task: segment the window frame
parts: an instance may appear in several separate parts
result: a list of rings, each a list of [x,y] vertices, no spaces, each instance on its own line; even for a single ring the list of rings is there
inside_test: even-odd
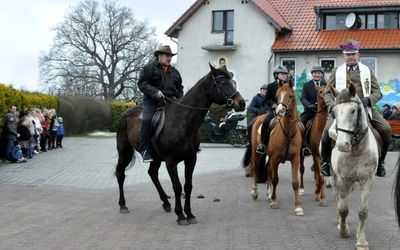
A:
[[[324,77],[325,81],[328,81],[329,78],[332,74],[333,69],[336,67],[336,58],[330,57],[326,57],[328,58],[320,58],[319,60],[319,64],[324,70]],[[328,71],[327,68],[325,64],[329,62],[327,61],[333,61],[333,65],[328,65],[329,67]]]
[[[224,45],[233,45],[234,43],[234,10],[216,10],[212,11],[212,33],[224,33]]]
[[[360,55],[359,61],[363,64],[371,68],[374,73],[376,77],[378,77],[377,66],[377,57],[373,57],[369,56],[361,57]],[[369,63],[365,61],[367,60],[372,60],[374,61],[373,66]]]
[[[280,61],[281,62],[280,65],[282,65],[286,67],[289,73],[289,75],[291,75],[293,80],[294,80],[295,85],[293,86],[297,86],[296,73],[296,58],[281,58]],[[287,65],[291,63],[293,63],[293,65]]]

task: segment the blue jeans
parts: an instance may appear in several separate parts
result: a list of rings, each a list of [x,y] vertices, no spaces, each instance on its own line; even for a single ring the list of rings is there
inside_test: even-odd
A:
[[[7,159],[8,159],[12,158],[10,156],[11,152],[11,148],[13,147],[15,139],[7,139],[7,146],[6,144],[7,156],[6,155]]]

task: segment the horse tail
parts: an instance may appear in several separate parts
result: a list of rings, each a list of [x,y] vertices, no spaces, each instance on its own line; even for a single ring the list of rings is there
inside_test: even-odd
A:
[[[251,160],[252,148],[250,143],[249,145],[247,145],[245,153],[242,159],[242,160],[241,164],[243,168],[247,168],[245,167],[248,166],[251,162]]]
[[[394,197],[395,209],[396,217],[399,225],[400,227],[400,153],[396,164],[397,170],[397,172],[394,184]]]
[[[128,127],[129,127],[128,122],[128,117],[138,115],[137,113],[141,111],[141,110],[135,107],[127,110],[125,112],[122,116],[118,125],[116,139],[117,139],[118,161],[116,168],[116,172],[120,170],[120,168],[126,169],[127,167],[130,168],[134,165],[136,157],[135,156],[134,149],[129,140]]]

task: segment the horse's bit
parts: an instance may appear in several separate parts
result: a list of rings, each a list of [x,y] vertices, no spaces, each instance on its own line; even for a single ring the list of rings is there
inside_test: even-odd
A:
[[[346,133],[351,135],[351,145],[354,146],[358,144],[364,137],[367,133],[368,129],[368,125],[364,131],[362,131],[361,114],[361,110],[360,103],[361,102],[352,100],[351,102],[355,102],[358,106],[357,113],[357,118],[356,123],[354,127],[356,129],[352,130],[348,130],[337,127],[337,124],[336,127],[336,132],[339,131]]]
[[[224,78],[226,76],[220,75],[216,77],[215,78],[213,74],[212,76],[213,80],[215,86],[216,86],[218,93],[223,95],[225,97],[226,101],[226,105],[230,107],[232,106],[234,101],[233,102],[233,97],[237,95],[238,94],[240,93],[237,91],[236,91],[228,97],[225,94],[221,93],[220,89],[216,80],[220,78]]]

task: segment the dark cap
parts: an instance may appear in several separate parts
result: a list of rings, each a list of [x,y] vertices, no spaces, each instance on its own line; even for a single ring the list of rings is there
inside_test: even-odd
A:
[[[388,107],[389,108],[391,107],[387,104],[386,104],[384,105],[382,106],[384,107]]]
[[[169,45],[165,45],[163,46],[154,52],[154,56],[156,57],[160,54],[166,54],[171,55],[173,56],[177,54],[178,53],[172,53],[172,51]]]
[[[345,54],[349,54],[358,53],[360,48],[360,43],[357,41],[350,39],[349,39],[344,42],[344,43],[340,45],[340,49],[341,48],[343,53]]]

